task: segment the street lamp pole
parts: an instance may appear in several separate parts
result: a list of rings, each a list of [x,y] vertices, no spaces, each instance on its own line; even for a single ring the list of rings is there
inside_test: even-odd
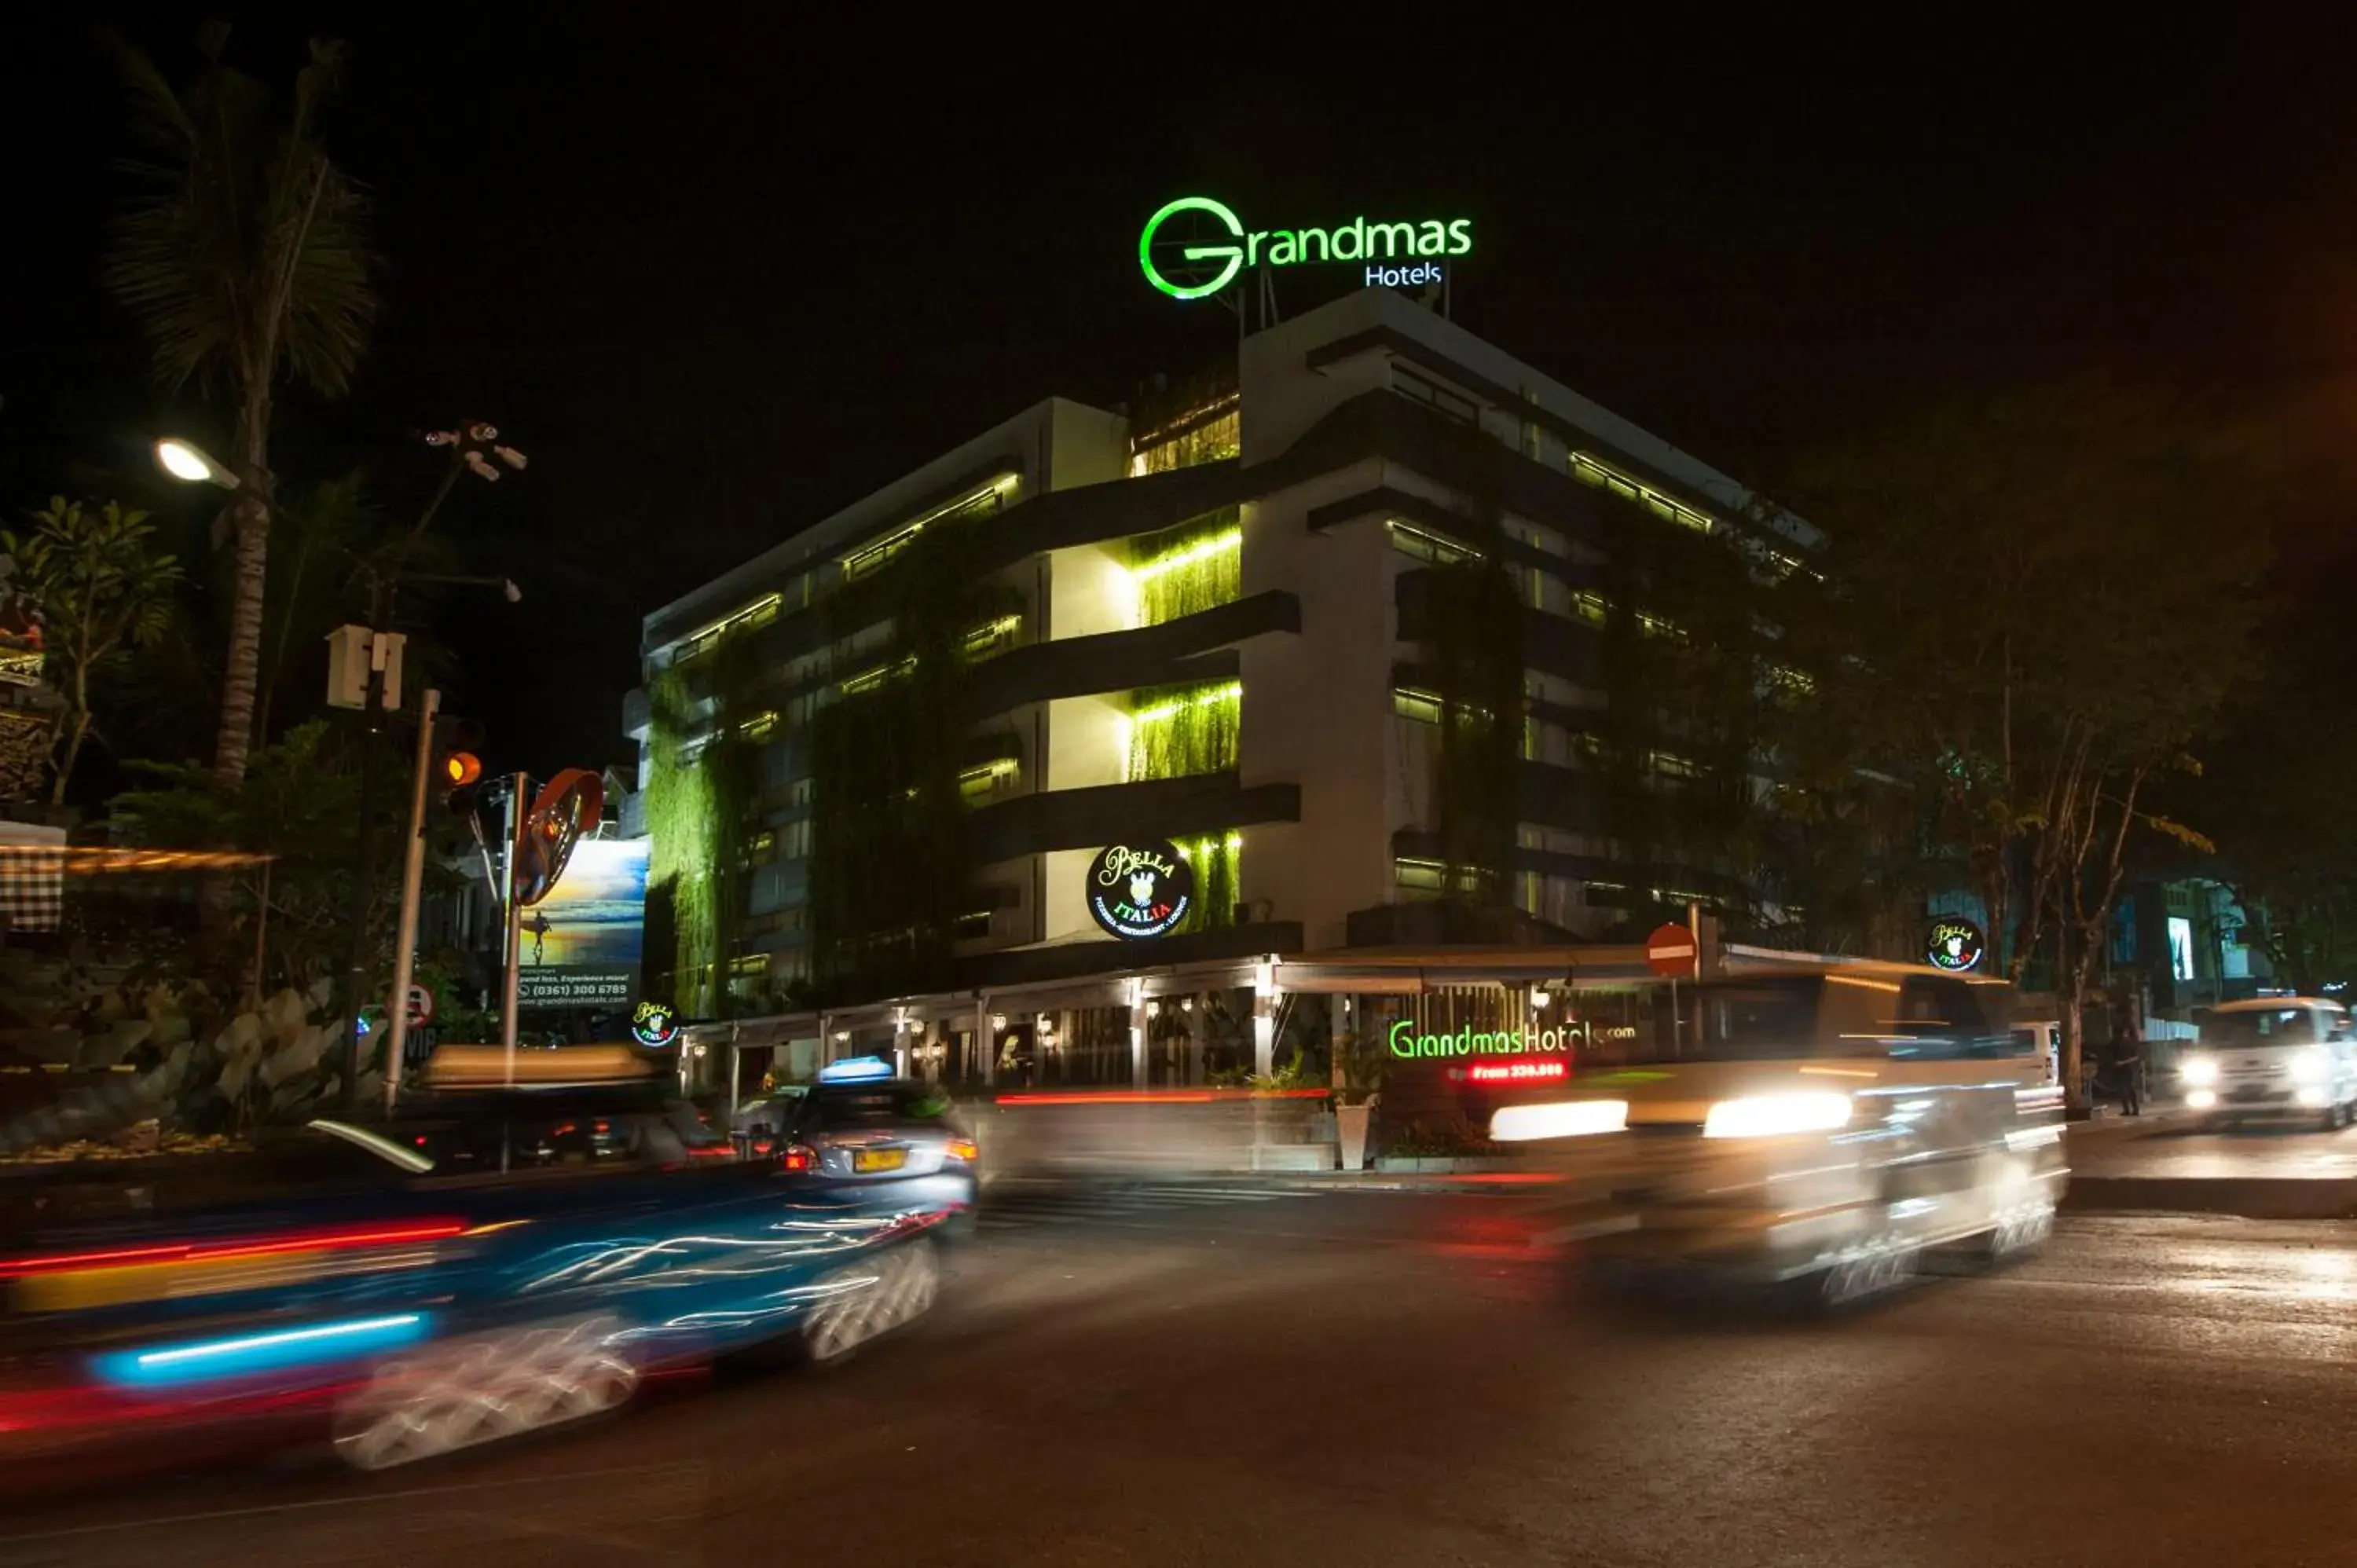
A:
[[[396,928],[394,974],[390,997],[386,1061],[383,1077],[384,1107],[389,1120],[395,1110],[407,1041],[407,999],[414,974],[414,956],[425,844],[425,820],[429,778],[435,748],[434,733],[441,693],[429,687],[421,693],[419,726],[409,823],[404,846],[401,911]]]
[[[372,574],[370,629],[369,668],[366,676],[356,859],[349,916],[352,939],[347,994],[348,1019],[340,1079],[340,1114],[350,1122],[359,1107],[359,1084],[371,950],[368,912],[373,897],[374,800],[379,740],[383,727],[385,682],[391,660],[386,638],[393,581],[382,574]]]
[[[463,471],[470,470],[487,481],[497,481],[502,468],[521,471],[528,461],[519,450],[499,443],[497,428],[481,421],[466,421],[457,429],[427,433],[426,445],[449,448],[450,457],[429,500],[383,564],[367,564],[371,584],[368,664],[364,680],[362,747],[356,861],[350,909],[352,945],[348,971],[347,1025],[339,1077],[341,1113],[347,1120],[355,1114],[371,956],[368,915],[373,895],[374,796],[391,654],[388,635],[408,553],[434,520]],[[240,478],[191,442],[167,436],[155,444],[156,461],[174,478],[238,490]],[[520,596],[512,582],[501,582],[511,603]]]

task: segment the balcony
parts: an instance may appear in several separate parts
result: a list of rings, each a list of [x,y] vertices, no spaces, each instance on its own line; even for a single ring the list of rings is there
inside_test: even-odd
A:
[[[1290,783],[1242,787],[1235,772],[1049,791],[1022,796],[977,811],[971,822],[976,863],[986,864],[1055,850],[1093,848],[1146,832],[1177,839],[1267,823],[1300,821],[1300,789]]]
[[[1271,590],[1211,609],[1142,628],[1064,639],[1019,648],[991,661],[976,677],[980,711],[994,714],[1028,703],[1158,685],[1234,678],[1239,669],[1233,646],[1251,638],[1272,633],[1299,633],[1300,602],[1290,591]]]

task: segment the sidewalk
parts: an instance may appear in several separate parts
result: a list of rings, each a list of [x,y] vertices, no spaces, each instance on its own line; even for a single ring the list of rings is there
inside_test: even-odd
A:
[[[2065,1134],[2072,1176],[2062,1207],[2072,1212],[2162,1212],[2233,1215],[2254,1219],[2287,1219],[2357,1218],[2357,1130],[2330,1133],[2298,1124],[2217,1132],[2204,1131],[2177,1107],[2138,1118],[2107,1117],[2071,1125]]]
[[[2204,1131],[2177,1106],[2130,1118],[2113,1114],[2066,1125],[2065,1146],[2072,1174],[2062,1204],[2066,1212],[2212,1214],[2263,1219],[2357,1219],[2357,1128],[2331,1133],[2297,1124],[2217,1133]],[[1169,1184],[1250,1182],[1266,1187],[1323,1191],[1510,1196],[1555,1183],[1560,1177],[1535,1161],[1533,1168],[1447,1172],[1355,1171],[1161,1171],[1151,1179]],[[1145,1179],[1134,1174],[1073,1174],[1064,1179],[1109,1183]]]

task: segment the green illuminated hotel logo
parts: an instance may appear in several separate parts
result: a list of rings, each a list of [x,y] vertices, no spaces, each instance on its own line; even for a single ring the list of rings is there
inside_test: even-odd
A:
[[[1249,231],[1231,208],[1208,197],[1185,197],[1166,204],[1146,221],[1139,241],[1139,263],[1149,284],[1178,300],[1206,297],[1226,287],[1245,265],[1287,266],[1310,263],[1368,263],[1461,256],[1471,252],[1470,219],[1369,222],[1361,217],[1337,227]],[[1433,276],[1398,279],[1370,264],[1367,282],[1437,281],[1437,265],[1429,269]]]
[[[1600,1026],[1577,1022],[1562,1026],[1483,1031],[1466,1026],[1452,1034],[1417,1034],[1414,1020],[1403,1018],[1391,1025],[1387,1043],[1392,1056],[1405,1059],[1442,1057],[1496,1056],[1565,1052],[1598,1040],[1623,1040],[1635,1038],[1637,1030],[1628,1026]]]

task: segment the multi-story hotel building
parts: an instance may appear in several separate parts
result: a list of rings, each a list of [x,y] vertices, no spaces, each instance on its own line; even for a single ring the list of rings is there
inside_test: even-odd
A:
[[[942,1019],[953,1070],[985,1077],[1010,1058],[973,1042],[1047,1010],[1006,999],[1046,986],[1073,1004],[1132,1005],[1191,976],[1272,991],[1272,967],[1348,963],[1348,955],[1468,940],[1438,917],[1478,875],[1490,904],[1519,906],[1523,943],[1620,941],[1674,909],[1730,897],[1740,870],[1676,827],[1680,795],[1709,768],[1706,742],[1657,701],[1616,692],[1616,647],[1689,636],[1672,609],[1684,566],[1736,558],[1754,578],[1789,570],[1818,542],[1806,523],[1762,507],[1743,486],[1394,291],[1372,287],[1243,338],[1232,374],[1126,413],[1049,398],[645,618],[645,685],[627,701],[626,727],[643,746],[640,780],[662,876],[666,832],[714,834],[663,820],[662,768],[694,770],[715,735],[742,743],[748,774],[716,920],[734,1007],[835,1053],[834,1036],[889,1018],[899,1039]],[[894,737],[823,716],[911,673],[907,601],[877,588],[930,532],[956,530],[978,610],[954,631],[963,715],[952,915],[925,996],[847,993],[830,955],[880,933],[843,928],[849,902],[816,884],[859,869],[823,870],[829,790],[862,775],[821,755],[827,746],[890,746]],[[1163,840],[1193,863],[1195,910],[1174,933],[1119,942],[1091,918],[1087,874],[1106,845]],[[1442,755],[1443,723],[1512,706],[1505,748],[1473,754],[1501,822],[1474,871],[1448,814],[1472,797]],[[1471,567],[1512,585],[1502,611],[1448,588]],[[814,985],[834,1012],[823,1026],[803,1002]]]

